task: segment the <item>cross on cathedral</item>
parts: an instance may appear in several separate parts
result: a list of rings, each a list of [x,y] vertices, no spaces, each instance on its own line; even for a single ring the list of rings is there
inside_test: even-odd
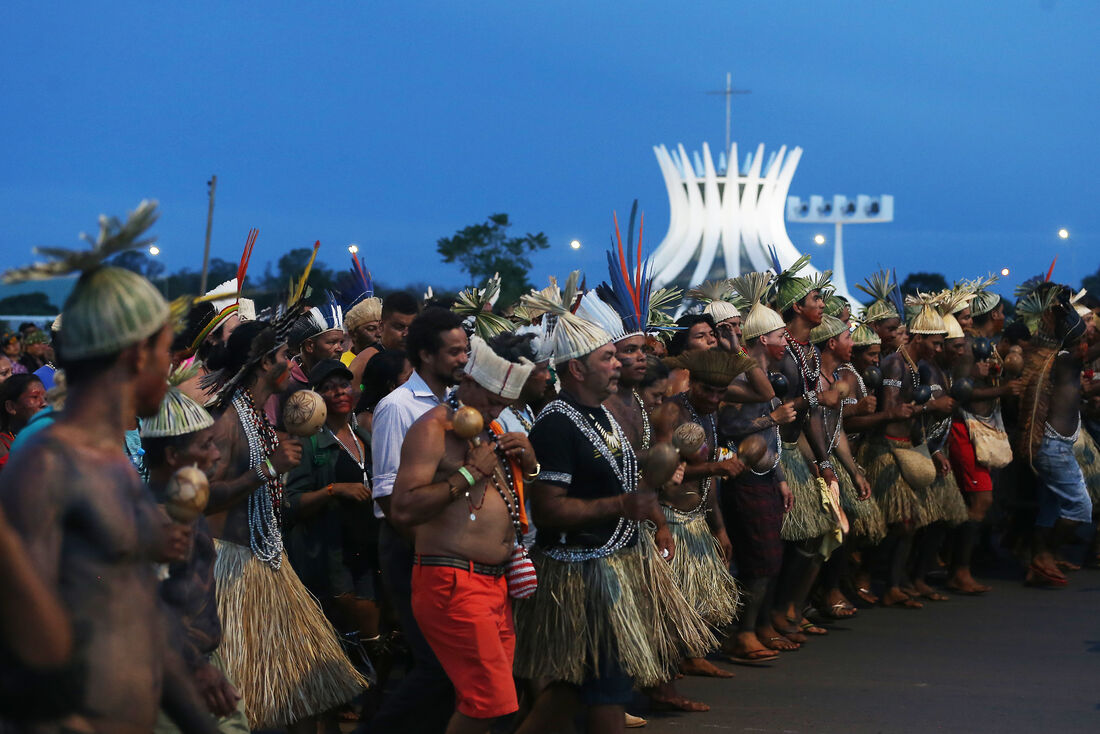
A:
[[[708,95],[724,95],[726,104],[725,146],[725,154],[729,155],[731,144],[731,99],[734,94],[750,94],[751,90],[732,89],[732,84],[731,73],[727,71],[726,80],[726,85],[724,90],[707,91]],[[729,166],[736,169],[736,161],[730,161]]]

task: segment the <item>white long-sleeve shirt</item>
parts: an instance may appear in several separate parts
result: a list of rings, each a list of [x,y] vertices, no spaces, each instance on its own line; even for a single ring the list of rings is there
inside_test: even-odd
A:
[[[383,398],[375,408],[372,427],[372,459],[374,471],[373,495],[375,499],[392,495],[393,488],[400,462],[402,445],[406,434],[414,422],[432,408],[441,404],[441,399],[435,395],[420,375],[415,370],[405,383]],[[384,518],[384,514],[376,501],[373,510],[377,517]]]

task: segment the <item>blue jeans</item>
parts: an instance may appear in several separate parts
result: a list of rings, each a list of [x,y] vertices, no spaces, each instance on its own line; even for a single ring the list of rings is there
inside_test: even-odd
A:
[[[1072,442],[1045,435],[1033,462],[1037,477],[1039,510],[1035,526],[1049,528],[1060,518],[1085,523],[1091,522],[1092,507],[1081,468],[1076,459]]]

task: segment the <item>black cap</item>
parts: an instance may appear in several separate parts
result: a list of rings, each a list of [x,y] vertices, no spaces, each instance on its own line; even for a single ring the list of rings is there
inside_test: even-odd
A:
[[[340,360],[334,359],[327,359],[319,362],[312,368],[309,374],[310,386],[315,389],[330,376],[334,374],[340,374],[344,376],[349,380],[353,380],[353,374]]]

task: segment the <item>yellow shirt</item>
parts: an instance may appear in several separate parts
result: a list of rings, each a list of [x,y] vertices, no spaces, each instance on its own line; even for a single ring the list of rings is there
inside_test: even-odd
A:
[[[346,366],[350,366],[353,361],[357,355],[349,351],[346,351],[341,354],[340,361]]]

